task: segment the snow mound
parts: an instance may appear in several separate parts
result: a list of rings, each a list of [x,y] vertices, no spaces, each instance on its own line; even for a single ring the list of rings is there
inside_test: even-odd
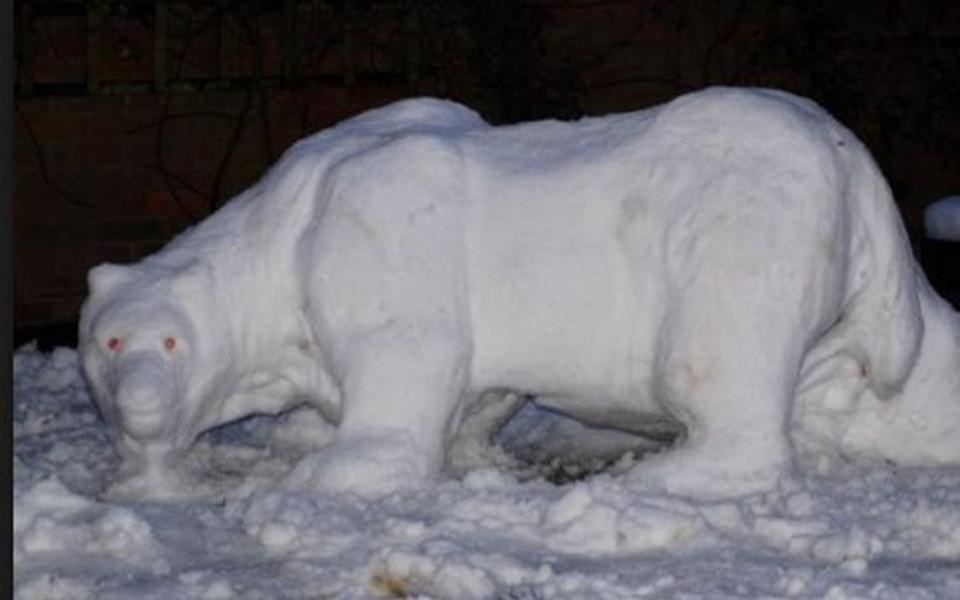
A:
[[[924,223],[926,236],[932,239],[948,241],[955,241],[960,242],[960,196],[948,196],[927,206],[924,212]]]

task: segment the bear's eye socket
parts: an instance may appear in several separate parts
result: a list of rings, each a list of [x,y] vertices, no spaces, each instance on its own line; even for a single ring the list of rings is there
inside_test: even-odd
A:
[[[121,340],[116,337],[110,337],[107,342],[107,348],[113,351],[119,351],[122,346]]]
[[[171,336],[164,339],[164,346],[167,351],[171,351],[175,349],[177,342],[175,338]]]

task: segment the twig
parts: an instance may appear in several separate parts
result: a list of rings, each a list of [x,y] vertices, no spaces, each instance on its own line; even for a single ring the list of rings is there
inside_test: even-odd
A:
[[[160,172],[166,187],[178,208],[191,223],[195,223],[199,220],[199,216],[193,214],[173,184],[175,179],[183,180],[166,168],[163,155],[163,143],[165,127],[168,120],[169,110],[169,106],[172,96],[172,91],[167,91],[164,95],[164,99],[161,105],[161,114],[158,125],[154,149],[157,168]]]
[[[252,102],[253,94],[252,90],[248,89],[244,97],[244,103],[236,118],[236,122],[229,142],[219,164],[212,184],[209,204],[211,213],[221,206],[223,202],[220,189],[226,169],[235,151],[242,133],[246,116],[249,111]]]
[[[92,209],[98,208],[95,204],[89,203],[75,198],[52,179],[42,147],[38,140],[31,124],[28,118],[20,106],[19,102],[14,102],[14,107],[17,114],[23,123],[26,134],[30,141],[37,159],[42,181],[61,196],[67,203],[85,208]]]

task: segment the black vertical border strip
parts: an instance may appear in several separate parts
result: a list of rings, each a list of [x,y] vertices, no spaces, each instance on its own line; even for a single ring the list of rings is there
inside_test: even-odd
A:
[[[0,144],[0,391],[0,416],[4,425],[3,441],[7,451],[3,459],[3,471],[0,476],[6,489],[4,496],[5,512],[8,518],[1,519],[0,539],[4,540],[4,564],[8,565],[3,598],[13,598],[13,576],[12,530],[13,516],[13,479],[12,475],[13,461],[12,409],[13,397],[12,366],[12,264],[12,222],[13,132],[12,127],[14,75],[13,0],[2,0],[0,4],[0,79]]]

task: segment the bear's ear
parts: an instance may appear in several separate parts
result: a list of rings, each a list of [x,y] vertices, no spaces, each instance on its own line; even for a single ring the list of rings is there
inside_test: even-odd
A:
[[[130,281],[133,277],[131,269],[126,266],[108,263],[104,263],[90,270],[88,274],[88,288],[91,296],[102,296],[117,288],[121,285]]]

